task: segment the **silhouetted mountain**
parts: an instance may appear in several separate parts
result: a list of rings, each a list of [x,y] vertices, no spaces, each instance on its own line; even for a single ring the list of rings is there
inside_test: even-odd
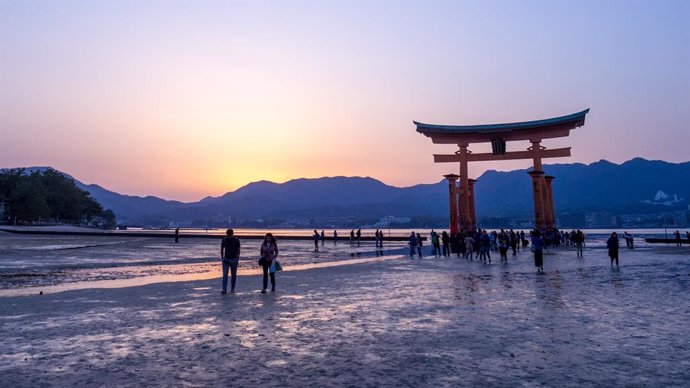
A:
[[[439,185],[419,185],[406,188],[392,187],[370,177],[326,177],[315,179],[296,179],[280,184],[264,181],[251,183],[237,190],[218,197],[210,197],[177,209],[166,215],[172,218],[186,220],[214,217],[269,218],[367,217],[374,218],[390,215],[405,216],[444,215],[444,210],[429,200],[445,193],[447,189]]]
[[[140,197],[120,194],[106,189],[96,184],[85,184],[77,181],[77,185],[84,190],[88,191],[94,198],[106,208],[110,209],[120,218],[124,220],[136,218],[145,215],[149,215],[164,214],[186,204],[182,202],[166,200],[152,196]]]
[[[544,165],[545,174],[555,176],[553,183],[555,205],[557,213],[606,211],[613,212],[648,212],[669,207],[687,207],[690,201],[690,162],[676,164],[662,161],[651,161],[640,158],[636,158],[619,165],[603,160],[587,165],[581,163]],[[475,186],[477,213],[486,216],[510,216],[527,214],[533,210],[530,179],[525,169],[508,172],[486,171]],[[655,197],[660,192],[675,198],[679,201],[655,201]]]
[[[149,223],[173,221],[188,222],[196,220],[261,218],[266,219],[308,219],[363,218],[374,219],[385,216],[410,217],[447,217],[448,189],[445,180],[435,184],[423,184],[402,188],[390,186],[370,177],[326,177],[315,179],[297,179],[282,183],[263,181],[255,182],[218,197],[209,197],[197,202],[185,203],[152,197],[141,197],[118,194],[94,184],[88,185],[79,183],[80,187],[88,191],[106,208],[112,209],[120,220],[126,221],[147,219]],[[545,165],[545,172],[556,177],[553,185],[557,213],[605,211],[612,212],[638,213],[687,208],[690,197],[690,162],[680,164],[636,158],[619,165],[603,160],[587,165],[581,163]],[[529,217],[532,213],[531,179],[524,169],[509,172],[487,171],[479,178],[475,188],[478,217]]]

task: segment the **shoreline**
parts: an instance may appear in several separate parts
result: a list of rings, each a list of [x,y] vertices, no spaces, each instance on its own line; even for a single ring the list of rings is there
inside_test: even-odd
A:
[[[175,239],[174,230],[146,231],[131,231],[109,230],[98,231],[94,230],[83,231],[69,230],[51,230],[25,229],[11,229],[4,227],[0,227],[0,232],[22,235],[65,236],[106,237],[133,237],[158,238]],[[212,233],[205,233],[200,231],[196,233],[180,233],[179,239],[221,239],[226,235],[219,231],[213,230]],[[276,237],[283,239],[306,241],[312,241],[315,239],[311,236],[299,235],[277,235]],[[236,234],[235,237],[248,240],[260,240],[264,239],[264,235],[244,234],[246,235]],[[400,236],[384,236],[382,241],[395,242],[407,241],[410,237]],[[376,241],[375,237],[362,235],[359,239],[355,237],[354,241]],[[342,242],[350,242],[350,236],[338,236],[337,241]],[[332,242],[336,239],[332,235],[324,237],[323,241]],[[425,241],[429,238],[421,237]]]

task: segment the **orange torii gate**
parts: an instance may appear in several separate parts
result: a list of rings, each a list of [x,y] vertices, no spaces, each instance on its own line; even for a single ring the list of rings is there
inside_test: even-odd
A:
[[[451,174],[443,176],[449,181],[450,207],[450,230],[454,233],[460,230],[471,230],[477,227],[474,200],[474,185],[476,181],[468,178],[468,162],[525,159],[533,159],[533,170],[528,173],[532,179],[535,221],[535,228],[551,228],[555,226],[555,213],[553,200],[552,183],[554,177],[544,175],[542,158],[570,157],[570,148],[547,149],[541,145],[543,139],[567,137],[572,129],[583,126],[589,109],[580,112],[565,116],[534,121],[500,124],[478,125],[444,125],[426,124],[414,121],[418,132],[430,138],[434,144],[457,144],[459,150],[450,155],[434,154],[434,162],[439,163],[460,163],[459,175]],[[528,140],[532,145],[527,150],[506,152],[506,142],[511,141],[523,141]],[[492,145],[492,153],[472,153],[468,148],[471,143],[482,143],[489,141]]]

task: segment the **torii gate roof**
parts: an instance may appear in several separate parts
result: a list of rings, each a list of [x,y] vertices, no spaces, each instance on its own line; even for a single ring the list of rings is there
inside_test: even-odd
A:
[[[586,109],[580,112],[564,116],[532,121],[496,124],[468,125],[447,125],[429,124],[413,121],[417,128],[417,132],[431,138],[434,143],[454,144],[464,142],[468,143],[483,142],[488,142],[493,139],[500,138],[506,140],[536,140],[568,136],[570,130],[584,125],[586,115],[590,109]]]

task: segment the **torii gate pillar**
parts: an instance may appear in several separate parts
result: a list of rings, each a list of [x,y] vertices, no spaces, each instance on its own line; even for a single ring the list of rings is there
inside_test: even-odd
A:
[[[449,204],[450,212],[449,210],[450,220],[450,230],[452,234],[457,233],[458,229],[458,192],[457,183],[458,175],[453,174],[443,175],[447,179],[449,186]]]
[[[477,225],[476,211],[475,206],[475,199],[474,186],[477,180],[473,179],[468,179],[468,193],[469,191],[468,197],[469,209],[470,227],[468,230],[476,229]]]
[[[532,178],[532,182],[534,206],[535,226],[536,229],[543,229],[546,225],[546,218],[544,202],[545,191],[544,176],[544,171],[535,171],[527,172]]]
[[[549,218],[547,221],[547,228],[552,228],[556,226],[555,217],[555,212],[553,196],[552,182],[555,178],[552,176],[545,176],[544,179],[545,179],[547,198],[548,200]]]

